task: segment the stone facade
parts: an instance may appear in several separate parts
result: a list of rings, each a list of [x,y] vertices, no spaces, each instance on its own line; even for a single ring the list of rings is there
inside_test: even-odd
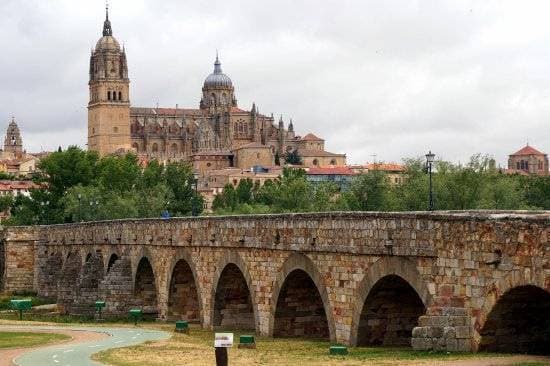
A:
[[[508,164],[508,172],[513,173],[521,173],[545,176],[550,174],[549,167],[549,160],[547,154],[539,151],[528,144],[524,147],[515,153],[509,155]]]
[[[410,344],[415,348],[453,351],[493,350],[510,343],[502,334],[513,329],[523,343],[531,342],[547,353],[541,345],[548,344],[550,324],[544,323],[550,308],[550,213],[437,212],[433,213],[332,213],[186,218],[166,220],[126,220],[41,227],[31,231],[37,240],[35,274],[38,292],[51,295],[55,292],[67,312],[78,313],[95,298],[107,301],[106,314],[125,314],[130,306],[142,306],[150,316],[166,319],[183,316],[200,322],[205,327],[249,328],[262,335],[320,337],[347,344],[397,345]],[[529,307],[541,330],[535,337],[523,328],[533,322],[500,319],[500,314],[516,314],[519,304],[528,302],[536,295],[541,306]],[[4,246],[13,247],[8,241],[15,237],[8,228]],[[7,273],[15,259],[6,253]],[[54,267],[62,270],[56,278]]]

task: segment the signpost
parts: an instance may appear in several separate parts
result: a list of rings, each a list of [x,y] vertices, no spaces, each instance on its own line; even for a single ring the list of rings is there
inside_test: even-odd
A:
[[[31,300],[25,299],[21,299],[23,300],[11,300],[10,302],[12,309],[20,311],[19,312],[19,320],[22,320],[22,314],[23,310],[29,310],[32,308],[32,304]]]
[[[137,325],[138,320],[142,317],[142,310],[140,309],[130,309],[129,312],[130,317],[134,320],[134,325],[138,326]]]
[[[233,333],[215,333],[215,345],[214,343],[215,350],[216,362],[216,366],[228,366],[228,361],[227,348],[233,347]]]
[[[95,304],[95,306],[97,314],[97,320],[100,321],[102,320],[101,314],[102,312],[102,310],[106,305],[105,301],[96,301]]]

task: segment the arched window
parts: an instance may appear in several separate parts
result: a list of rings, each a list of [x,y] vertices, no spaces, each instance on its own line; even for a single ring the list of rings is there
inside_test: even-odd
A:
[[[173,143],[171,147],[171,151],[173,154],[177,154],[178,152],[178,145],[175,143]]]
[[[108,91],[107,96],[109,98],[107,98],[110,102],[111,98],[111,91]]]
[[[336,161],[337,160],[333,159],[330,161],[330,165],[336,165]]]
[[[214,104],[215,106],[216,102],[216,96],[213,92],[210,97],[211,103],[212,104]]]
[[[223,105],[227,104],[227,97],[226,93],[223,93],[222,96],[221,100],[221,104]]]
[[[313,165],[317,166],[318,164],[318,160],[316,159],[313,160]]]
[[[157,143],[153,143],[152,148],[152,152],[158,152],[158,145]]]
[[[119,90],[118,95],[118,99],[119,101],[122,100],[122,94]]]

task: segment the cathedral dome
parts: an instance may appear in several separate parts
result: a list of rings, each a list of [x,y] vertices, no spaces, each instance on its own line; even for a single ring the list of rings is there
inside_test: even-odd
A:
[[[95,50],[98,51],[106,51],[104,50],[113,51],[120,51],[120,46],[118,41],[112,36],[103,36],[97,42]]]
[[[207,76],[204,82],[204,87],[232,87],[232,81],[227,75],[222,72],[221,64],[217,55],[216,60],[214,64],[214,72]]]

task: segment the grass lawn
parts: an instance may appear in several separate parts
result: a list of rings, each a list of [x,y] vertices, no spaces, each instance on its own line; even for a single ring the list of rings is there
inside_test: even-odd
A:
[[[11,348],[24,348],[36,346],[54,342],[57,342],[70,339],[70,337],[62,334],[48,333],[19,332],[11,332],[9,331],[5,332],[1,331],[0,334],[0,349]]]
[[[408,348],[358,347],[349,349],[349,356],[328,356],[329,342],[317,340],[283,339],[278,339],[256,337],[257,349],[239,349],[235,346],[229,350],[229,356],[230,364],[239,365],[362,365],[366,363],[383,364],[399,364],[403,361],[425,360],[444,361],[489,357],[498,357],[503,355],[476,353],[452,353],[418,352]],[[158,342],[148,342],[141,345],[104,351],[94,355],[94,359],[110,365],[119,366],[194,365],[215,365],[213,342],[213,332],[192,327],[190,335],[176,334],[169,340]],[[160,326],[165,330],[172,330],[174,326]],[[238,343],[238,333],[235,333],[235,342]],[[151,327],[148,323],[145,327]]]

